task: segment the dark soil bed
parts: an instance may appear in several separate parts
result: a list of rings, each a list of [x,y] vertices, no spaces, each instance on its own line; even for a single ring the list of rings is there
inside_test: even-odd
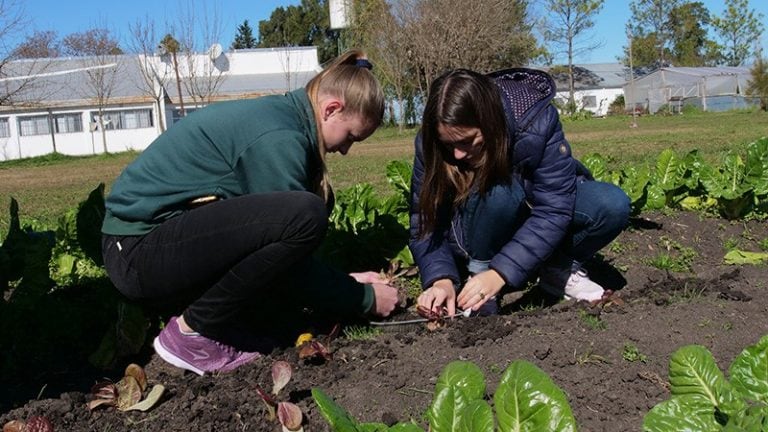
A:
[[[305,431],[329,430],[310,396],[311,387],[321,388],[360,421],[392,423],[413,419],[426,429],[425,412],[430,403],[437,376],[452,359],[471,360],[485,372],[490,398],[506,366],[515,359],[529,360],[542,369],[565,391],[581,431],[641,431],[642,419],[652,406],[668,398],[668,359],[674,351],[687,344],[701,344],[711,351],[723,371],[737,354],[768,332],[768,298],[765,294],[768,266],[727,266],[722,263],[728,245],[758,252],[758,243],[768,238],[768,225],[764,222],[731,222],[690,213],[643,215],[588,267],[592,278],[615,290],[620,301],[596,308],[572,302],[552,304],[535,292],[506,294],[500,316],[455,319],[434,332],[420,325],[388,331],[372,340],[356,341],[339,338],[330,343],[334,360],[318,364],[299,360],[296,348],[278,348],[265,357],[232,373],[201,377],[171,369],[153,355],[143,363],[151,384],[160,382],[168,389],[161,403],[149,412],[120,412],[111,408],[86,410],[89,388],[85,385],[65,389],[43,388],[39,400],[19,401],[3,409],[0,424],[38,414],[49,418],[57,431],[280,431],[280,425],[265,421],[265,410],[254,386],[271,389],[270,367],[275,360],[286,360],[294,367],[294,376],[284,391],[284,397],[299,405],[305,416]],[[668,254],[667,262],[686,263],[685,250],[696,252],[687,258],[692,271],[665,271],[650,263]],[[635,346],[646,361],[629,361],[623,353],[626,345]],[[92,375],[92,383],[103,378]]]

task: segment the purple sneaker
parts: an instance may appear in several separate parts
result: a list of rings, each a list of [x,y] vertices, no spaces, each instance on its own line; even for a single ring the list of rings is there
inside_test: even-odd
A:
[[[177,322],[178,317],[172,317],[165,327],[155,339],[153,345],[157,354],[165,361],[177,367],[191,371],[201,375],[207,372],[222,371],[230,371],[242,365],[261,357],[261,353],[239,351],[235,348],[205,337],[197,333],[188,334],[182,333]]]

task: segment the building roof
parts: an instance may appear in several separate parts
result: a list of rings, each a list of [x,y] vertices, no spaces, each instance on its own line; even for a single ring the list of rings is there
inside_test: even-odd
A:
[[[179,98],[174,73],[168,73],[169,63],[161,58],[131,54],[112,56],[51,58],[47,59],[27,59],[7,62],[0,71],[0,111],[14,111],[28,109],[80,107],[98,105],[99,99],[107,101],[109,105],[152,102],[159,82],[148,84],[141,63],[149,61],[166,75],[162,82],[168,101],[177,102]],[[315,47],[293,47],[282,49],[237,50],[221,55],[213,61],[214,69],[208,66],[211,72],[206,74],[205,67],[198,65],[197,78],[190,75],[189,70],[195,62],[180,65],[186,68],[182,73],[182,90],[185,100],[192,102],[188,84],[197,84],[198,89],[204,88],[213,89],[206,91],[200,90],[194,93],[214,93],[205,98],[210,101],[251,97],[284,92],[304,86],[318,71]],[[284,73],[283,62],[294,62],[295,72]],[[208,55],[194,55],[202,58]]]
[[[574,84],[576,90],[587,90],[607,88],[622,88],[629,79],[629,69],[620,63],[601,63],[597,64],[574,64]],[[568,91],[568,70],[567,65],[541,67],[541,69],[550,73],[555,81],[558,91]]]

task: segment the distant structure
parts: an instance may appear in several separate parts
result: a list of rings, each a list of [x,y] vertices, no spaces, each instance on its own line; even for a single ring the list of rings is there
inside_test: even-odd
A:
[[[616,98],[624,94],[624,87],[629,79],[629,70],[622,63],[601,63],[597,64],[574,64],[574,99],[577,110],[584,110],[592,112],[593,116],[602,117],[608,114],[609,107]],[[569,98],[569,90],[567,66],[559,66],[555,67],[541,67],[552,76],[556,83],[557,91],[555,98],[560,106],[565,106]]]
[[[706,111],[725,111],[759,105],[759,98],[747,96],[746,92],[751,76],[750,69],[745,67],[663,67],[635,80],[633,85],[625,85],[624,90],[627,107],[646,111],[652,114],[664,109],[678,114],[687,105],[696,107]]]
[[[83,155],[144,149],[165,129],[181,119],[179,106],[182,99],[187,114],[208,104],[226,100],[258,97],[271,94],[279,94],[304,86],[320,69],[316,47],[294,47],[236,50],[222,52],[220,45],[214,45],[205,53],[184,57],[178,62],[181,85],[177,86],[169,56],[119,55],[106,58],[72,57],[13,61],[4,65],[5,78],[0,79],[0,161],[44,155],[55,151],[66,155]]]

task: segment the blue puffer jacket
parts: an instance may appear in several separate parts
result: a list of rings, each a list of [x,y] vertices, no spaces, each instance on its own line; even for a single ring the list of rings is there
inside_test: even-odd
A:
[[[531,214],[506,245],[491,260],[490,267],[498,272],[509,286],[519,289],[542,262],[548,258],[565,236],[573,214],[578,167],[582,167],[572,156],[571,149],[564,136],[557,111],[550,102],[555,95],[555,84],[551,77],[544,72],[528,69],[509,69],[490,74],[498,86],[505,110],[515,152],[510,152],[512,173],[523,185]],[[410,247],[421,273],[422,286],[426,289],[439,279],[446,278],[461,283],[456,261],[468,258],[463,251],[462,239],[453,234],[462,232],[456,213],[448,210],[438,215],[437,226],[445,228],[419,239],[418,199],[424,174],[422,143],[419,135],[416,140],[414,169],[411,184]]]

